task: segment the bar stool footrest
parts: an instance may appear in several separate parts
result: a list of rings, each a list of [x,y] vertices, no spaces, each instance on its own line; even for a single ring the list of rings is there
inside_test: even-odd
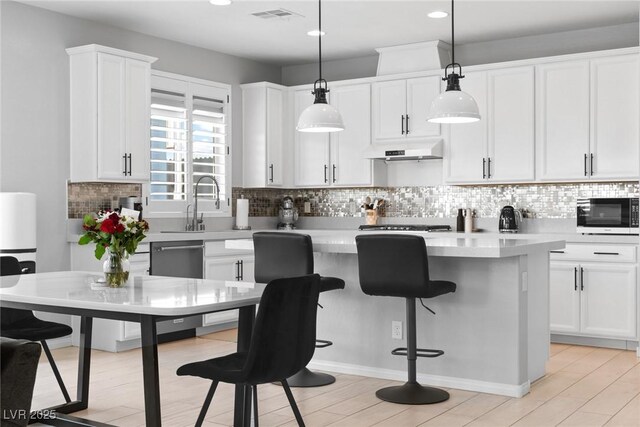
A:
[[[444,355],[444,351],[440,350],[430,349],[416,349],[416,357],[424,357],[433,358],[438,357]],[[392,350],[391,353],[392,355],[407,356],[408,352],[406,347],[402,347]]]
[[[333,345],[333,342],[326,340],[316,339],[316,342],[315,347],[318,348],[324,348]]]

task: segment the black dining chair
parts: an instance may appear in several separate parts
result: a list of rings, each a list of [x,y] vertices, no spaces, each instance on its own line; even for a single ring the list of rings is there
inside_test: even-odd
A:
[[[267,283],[274,279],[314,274],[314,264],[312,238],[308,235],[288,232],[255,232],[253,236],[255,260],[254,278],[256,282]],[[327,373],[313,372],[305,366],[299,372],[287,379],[290,387],[314,387],[327,385],[335,382],[335,377]],[[343,279],[321,276],[320,292],[344,289],[345,283]],[[332,341],[316,339],[316,348],[323,348],[333,345]]]
[[[239,352],[216,358],[187,364],[180,367],[177,371],[178,376],[196,376],[213,381],[195,425],[201,427],[219,382],[244,385],[252,389],[255,427],[258,427],[258,408],[257,385],[279,381],[283,387],[298,424],[305,426],[286,378],[297,372],[311,360],[315,349],[317,303],[320,289],[320,276],[314,274],[300,277],[274,280],[268,283],[261,298],[248,352]]]
[[[64,337],[72,334],[72,328],[67,325],[49,321],[42,320],[36,317],[31,310],[27,310],[10,308],[3,308],[0,312],[0,336],[15,339],[34,341],[40,342],[54,374],[63,395],[67,403],[72,402],[70,397],[46,340]],[[22,272],[19,261],[14,257],[8,256],[2,256],[0,259],[0,276],[7,276],[18,275]]]
[[[0,425],[4,427],[15,426],[26,427],[30,419],[30,412],[36,376],[41,350],[41,346],[37,343],[24,340],[14,340],[2,337],[0,341],[0,382],[2,386],[0,390]]]

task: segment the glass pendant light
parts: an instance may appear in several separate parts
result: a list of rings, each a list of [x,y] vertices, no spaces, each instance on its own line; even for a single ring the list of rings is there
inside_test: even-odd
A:
[[[315,97],[314,103],[303,111],[300,115],[296,129],[301,132],[333,132],[345,130],[342,118],[338,110],[327,103],[326,94],[328,91],[327,81],[322,78],[322,67],[321,44],[322,36],[319,36],[319,78],[315,81],[313,93]],[[319,11],[319,22],[318,31],[321,32],[321,0],[318,1]]]
[[[463,78],[461,65],[455,62],[454,16],[454,0],[451,0],[451,22],[452,44],[452,62],[445,67],[445,76],[442,81],[447,81],[447,87],[445,92],[441,94],[432,102],[429,116],[427,120],[434,123],[447,123],[451,124],[460,123],[468,123],[480,120],[480,116],[477,104],[472,96],[465,92],[461,91],[459,80]],[[457,66],[459,74],[455,73]]]

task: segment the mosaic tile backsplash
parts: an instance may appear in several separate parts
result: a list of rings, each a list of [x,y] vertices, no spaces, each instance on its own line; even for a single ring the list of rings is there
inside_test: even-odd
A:
[[[68,183],[68,218],[82,218],[87,213],[92,212],[96,212],[102,209],[111,209],[117,207],[119,197],[133,196],[141,197],[141,184],[105,183],[95,183]]]
[[[544,184],[477,186],[441,186],[320,189],[253,189],[233,188],[233,214],[235,215],[235,202],[241,195],[250,200],[250,217],[277,217],[282,198],[286,195],[292,196],[301,216],[329,217],[359,217],[363,215],[361,206],[367,196],[386,200],[386,205],[378,214],[387,217],[418,217],[449,218],[456,217],[458,208],[473,208],[477,217],[485,218],[498,217],[500,209],[507,204],[523,210],[529,218],[575,218],[575,204],[577,198],[598,197],[639,197],[640,191],[638,183],[574,183],[569,184]],[[82,218],[85,213],[116,206],[119,197],[141,196],[141,184],[101,183],[68,183],[68,218]],[[304,202],[310,202],[311,213],[303,214]]]
[[[357,217],[362,216],[361,204],[366,197],[379,198],[386,200],[386,207],[378,214],[388,217],[422,217],[449,218],[457,216],[457,208],[474,208],[477,217],[498,217],[500,209],[507,204],[523,210],[528,218],[575,218],[576,199],[594,197],[638,197],[640,192],[638,183],[576,183],[574,184],[543,184],[480,186],[443,186],[324,189],[253,189],[233,188],[233,204],[235,212],[235,200],[242,195],[250,200],[250,216],[277,216],[282,197],[288,195],[292,197],[301,216],[340,217]],[[311,213],[303,214],[304,201],[310,202]]]

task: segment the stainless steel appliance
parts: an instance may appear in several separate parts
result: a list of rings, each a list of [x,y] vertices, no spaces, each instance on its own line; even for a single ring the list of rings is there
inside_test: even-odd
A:
[[[639,234],[639,198],[585,198],[577,200],[577,232],[585,234]]]
[[[143,207],[141,198],[136,196],[131,196],[127,197],[123,197],[119,198],[119,209],[126,208],[131,210],[135,210],[140,212],[138,220],[142,220],[142,213]]]
[[[504,206],[501,210],[499,220],[499,233],[518,233],[519,225],[522,219],[521,212],[513,207],[511,206]]]
[[[412,231],[435,232],[447,232],[452,230],[450,225],[423,225],[401,224],[382,224],[380,225],[360,225],[358,230],[367,231]]]
[[[294,205],[293,199],[289,196],[285,196],[279,209],[279,222],[276,229],[285,230],[292,230],[296,229],[295,224],[298,218],[298,212]]]
[[[150,274],[159,276],[198,278],[203,278],[203,256],[204,244],[202,240],[193,241],[151,242],[150,247]],[[195,328],[202,326],[202,315],[201,315],[158,322],[157,327],[160,342],[163,342],[195,336]],[[170,298],[171,294],[166,296]]]

